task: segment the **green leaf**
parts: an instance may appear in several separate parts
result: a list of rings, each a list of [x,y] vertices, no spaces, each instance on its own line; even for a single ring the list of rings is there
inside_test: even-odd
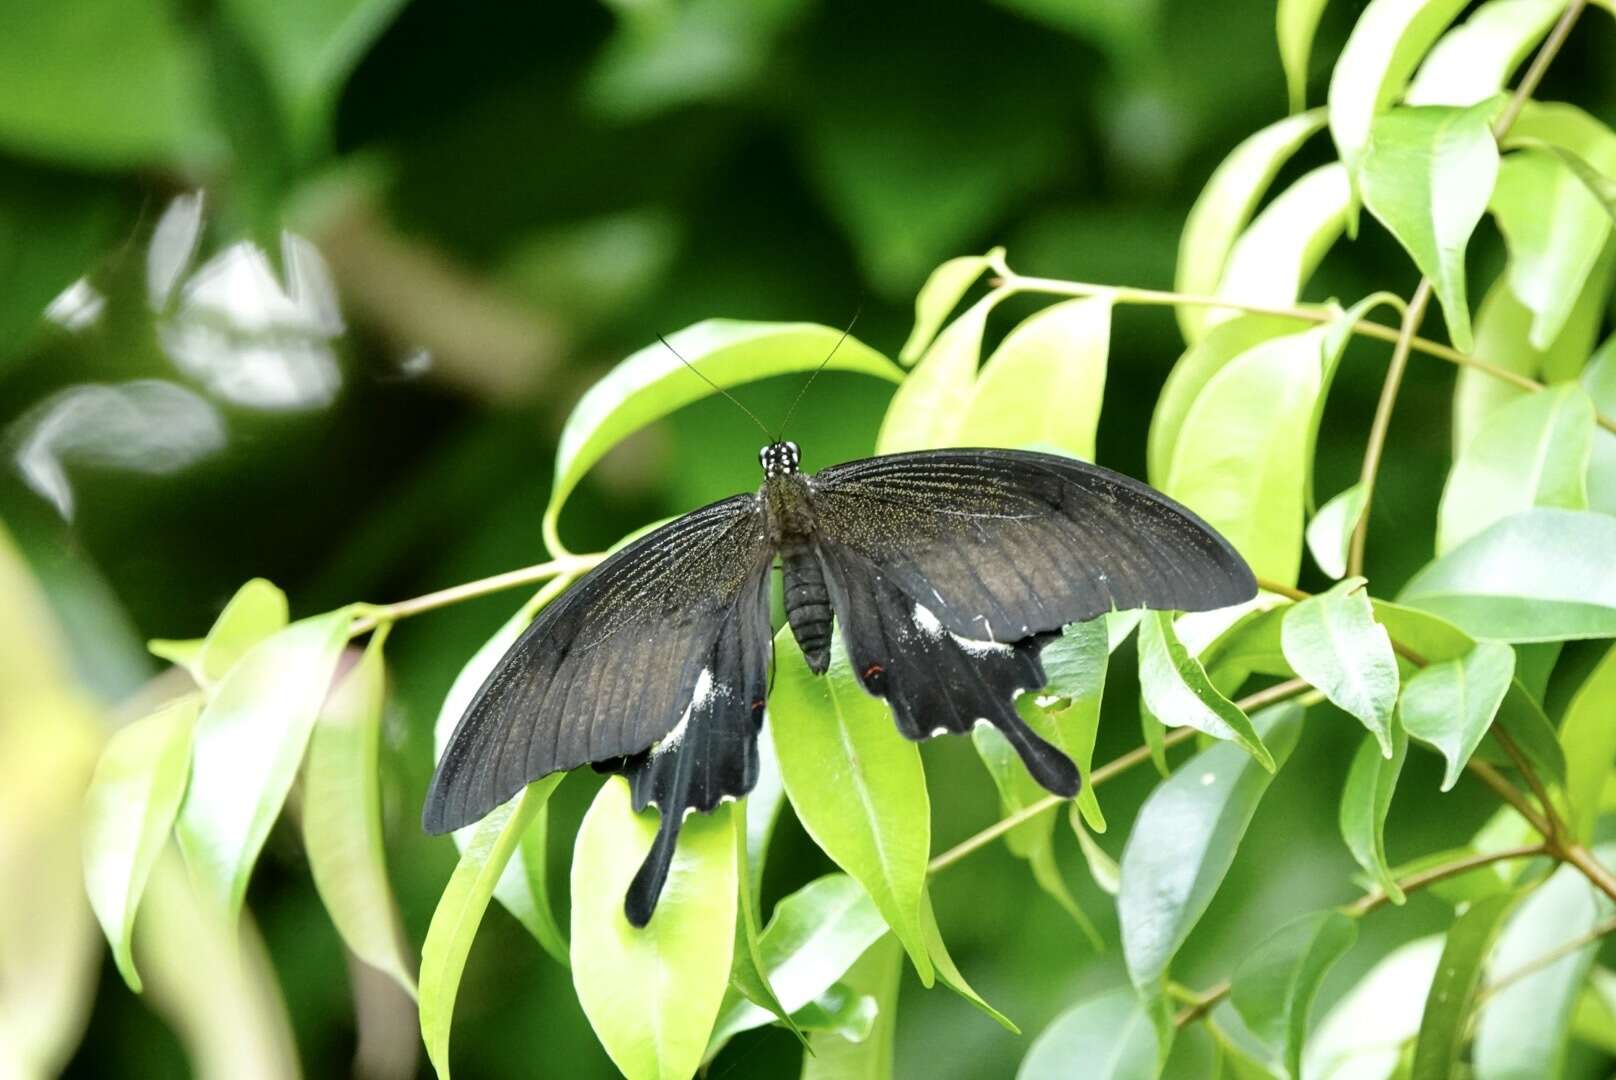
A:
[[[552,552],[561,553],[557,525],[563,505],[584,475],[612,447],[634,432],[713,391],[681,362],[680,356],[714,384],[725,388],[776,375],[815,370],[830,357],[826,369],[862,373],[897,382],[902,370],[851,335],[837,347],[843,331],[815,324],[754,322],[714,319],[698,323],[667,337],[675,353],[658,341],[625,358],[578,401],[564,427],[558,444],[555,477],[544,520],[545,538]]]
[[[149,643],[150,650],[156,655],[187,668],[197,683],[206,688],[214,686],[252,646],[285,627],[288,622],[288,604],[283,592],[266,579],[251,579],[241,587],[218,617],[206,638],[199,641],[155,640]]]
[[[781,1006],[793,1015],[825,995],[849,970],[861,956],[887,933],[887,925],[862,885],[844,874],[830,874],[809,883],[781,900],[758,941],[761,964]],[[726,995],[709,1043],[709,1057],[733,1035],[770,1023],[775,1018],[733,987]]]
[[[877,437],[876,450],[879,454],[952,445],[975,388],[978,364],[986,318],[1004,294],[996,290],[975,303],[939,333],[893,396]]]
[[[177,820],[178,842],[190,869],[204,893],[233,921],[239,914],[251,870],[292,785],[348,637],[353,614],[346,608],[293,623],[250,648],[225,676],[195,723],[190,783]]]
[[[1470,445],[1455,463],[1446,484],[1438,512],[1437,554],[1448,552],[1508,515],[1538,506],[1580,511],[1588,508],[1587,477],[1595,429],[1595,412],[1589,396],[1576,384],[1568,384],[1529,395],[1496,409],[1483,423]]]
[[[804,1061],[802,1080],[890,1080],[893,1075],[894,1037],[903,955],[896,939],[888,934],[872,945],[847,974],[842,983],[852,992],[866,994],[874,1000],[877,1010],[874,1027],[862,1041],[854,1041],[833,1033],[816,1033],[810,1036],[811,1055]]]
[[[1309,1040],[1303,1059],[1302,1077],[1335,1077],[1390,1078],[1399,1066],[1404,1044],[1416,1035],[1420,1012],[1439,962],[1443,939],[1432,934],[1393,949],[1336,1002]]]
[[[914,325],[899,353],[899,361],[905,366],[913,366],[924,354],[936,337],[939,330],[964,296],[990,266],[993,259],[1003,259],[1005,249],[997,246],[984,255],[963,256],[950,259],[933,270],[916,296]]]
[[[1358,18],[1334,68],[1328,92],[1329,126],[1341,159],[1355,186],[1374,120],[1400,96],[1416,66],[1440,34],[1466,6],[1466,0],[1372,0]],[[1357,214],[1353,211],[1350,229],[1355,232]]]
[[[1091,768],[1109,662],[1109,651],[1116,646],[1110,641],[1110,618],[1065,626],[1060,637],[1046,644],[1040,657],[1048,682],[1040,695],[1023,695],[1017,699],[1018,710],[1032,728],[1062,751],[1078,766],[1082,788],[1073,804],[1094,831],[1105,832],[1107,824],[1091,782]]]
[[[1505,89],[1511,74],[1543,38],[1566,5],[1566,0],[1489,0],[1478,7],[1466,22],[1447,31],[1429,52],[1404,96],[1405,104],[1423,106],[1436,105],[1470,107],[1496,95]]]
[[[191,733],[202,704],[201,695],[193,693],[172,701],[155,712],[120,729],[108,741],[98,761],[85,798],[83,852],[85,888],[125,983],[136,993],[143,991],[131,950],[135,919],[149,876],[168,839],[184,793],[190,765]]]
[[[1231,979],[1231,1002],[1253,1034],[1281,1054],[1292,1078],[1301,1076],[1301,1053],[1308,1029],[1309,1014],[1323,979],[1333,965],[1350,949],[1358,936],[1355,921],[1337,911],[1310,913],[1287,923],[1243,959]]]
[[[1068,818],[1092,877],[1096,885],[1109,895],[1114,896],[1120,891],[1120,866],[1090,833],[1077,806],[1074,802],[1068,810]]]
[[[1349,578],[1325,593],[1294,604],[1283,616],[1282,643],[1285,657],[1297,674],[1322,691],[1334,705],[1358,719],[1378,741],[1385,756],[1392,755],[1390,725],[1399,690],[1398,665],[1386,630],[1376,622],[1363,578]]]
[[[418,1005],[420,1028],[429,1058],[440,1080],[449,1080],[449,1039],[455,1002],[469,952],[496,885],[531,820],[545,804],[561,777],[560,773],[537,782],[469,828],[470,837],[434,911],[422,947]],[[615,914],[621,910],[622,890],[605,906]]]
[[[1176,727],[1188,725],[1211,736],[1237,743],[1271,774],[1276,768],[1275,759],[1263,742],[1252,721],[1212,685],[1199,661],[1192,657],[1174,632],[1171,613],[1153,611],[1141,622],[1139,634],[1139,671],[1142,694],[1151,713],[1165,724]]]
[[[394,978],[410,995],[416,993],[412,967],[403,950],[403,929],[387,876],[379,769],[379,747],[387,681],[382,649],[386,636],[385,626],[374,633],[361,659],[331,691],[312,733],[303,770],[302,824],[305,849],[316,888],[344,943],[359,959]]]
[[[1214,292],[1220,282],[1233,247],[1277,173],[1304,142],[1324,126],[1325,110],[1318,109],[1277,121],[1243,140],[1214,171],[1186,218],[1178,250],[1175,291],[1202,296]],[[1203,336],[1207,319],[1206,308],[1179,306],[1175,310],[1185,341],[1194,345]]]
[[[1600,427],[1595,430],[1588,477],[1589,508],[1604,513],[1616,515],[1616,433]],[[1599,413],[1608,418],[1616,414],[1616,336],[1612,336],[1601,345],[1582,374],[1582,384]]]
[[[1150,426],[1147,455],[1149,476],[1158,487],[1167,484],[1173,454],[1186,416],[1209,380],[1231,362],[1257,345],[1285,334],[1297,333],[1308,327],[1295,320],[1262,315],[1240,315],[1211,327],[1188,347],[1173,368],[1157,399]]]
[[[1536,508],[1504,518],[1425,567],[1405,587],[1399,601],[1446,618],[1475,637],[1524,642],[1616,636],[1616,576],[1609,573],[1610,553],[1616,549],[1616,518],[1598,513]]]
[[[92,0],[66,5],[38,1],[0,5],[0,142],[15,151],[92,169],[119,169],[143,166],[198,164],[218,143],[207,123],[207,91],[203,78],[204,59],[179,10],[170,4],[130,4],[117,0]]]
[[[1565,147],[1530,138],[1511,139],[1511,146],[1545,152],[1559,159],[1583,184],[1591,195],[1600,203],[1607,215],[1616,220],[1616,181],[1605,175],[1575,152]]]
[[[1244,834],[1273,775],[1235,746],[1215,745],[1197,754],[1154,790],[1139,812],[1122,858],[1118,910],[1124,954],[1133,984],[1146,996],[1158,994],[1171,961],[1220,888]],[[1292,703],[1260,712],[1255,723],[1282,764],[1300,736],[1303,710]]]
[[[1358,183],[1364,205],[1391,231],[1434,287],[1455,346],[1465,352],[1473,348],[1465,270],[1465,254],[1470,236],[1486,211],[1499,169],[1499,154],[1489,123],[1496,104],[1491,99],[1466,109],[1438,106],[1396,109],[1374,120],[1361,162]]]
[[[570,963],[569,944],[554,915],[554,907],[550,899],[547,851],[549,805],[544,800],[531,813],[528,826],[506,862],[493,896],[528,930],[551,957],[564,966]],[[571,578],[562,577],[548,583],[532,597],[466,662],[445,696],[434,727],[434,760],[440,759],[454,731],[478,689],[514,641],[545,605],[569,586]],[[472,824],[453,833],[454,843],[464,854],[478,828]]]
[[[1305,109],[1308,71],[1315,34],[1327,0],[1279,0],[1276,10],[1276,33],[1282,65],[1285,73],[1290,109],[1293,114]]]
[[[730,979],[738,891],[736,834],[725,809],[691,817],[684,825],[667,883],[650,924],[641,930],[629,925],[623,913],[623,896],[656,835],[657,814],[632,811],[628,782],[614,776],[601,789],[579,829],[572,868],[572,971],[579,1002],[608,1055],[629,1079],[691,1076],[700,1064]]]
[[[827,1032],[854,1043],[862,1042],[869,1037],[875,1026],[879,1009],[873,996],[855,992],[842,983],[837,983],[827,990],[824,995],[805,1006],[792,1018],[804,1032]]]
[[[1561,724],[1559,740],[1564,749],[1566,764],[1566,794],[1573,811],[1572,832],[1577,839],[1585,841],[1591,836],[1598,817],[1602,795],[1616,757],[1616,697],[1616,646],[1612,646],[1580,686],[1567,708]]]
[[[1059,302],[1029,317],[1007,335],[982,370],[956,438],[962,445],[1022,447],[1034,444],[1053,447],[1090,462],[1095,458],[1095,438],[1104,391],[1109,350],[1112,298],[1103,295]]]
[[[305,153],[327,152],[335,105],[346,79],[372,44],[403,6],[403,0],[226,0],[221,9],[234,22],[270,78],[295,145]]]
[[[932,985],[932,963],[922,937],[921,909],[930,844],[930,807],[918,746],[899,735],[884,702],[864,692],[850,668],[838,632],[828,672],[816,677],[808,668],[788,626],[775,637],[776,668],[769,724],[787,795],[806,832],[834,862],[862,884],[908,952],[924,985]]]
[[[928,890],[922,897],[921,908],[922,933],[938,979],[966,999],[1012,1034],[1019,1035],[1020,1031],[1016,1025],[986,1002],[968,983],[958,969],[947,950],[937,923]]]
[[[750,879],[746,850],[748,835],[746,803],[744,798],[733,805],[730,815],[735,834],[739,908],[736,948],[730,984],[750,1000],[766,1009],[782,1022],[807,1047],[807,1038],[791,1018],[788,1009],[782,1005],[771,984],[767,966],[759,944],[760,933],[755,910],[754,887]]]
[[[1459,1071],[1462,1048],[1488,956],[1518,897],[1504,892],[1475,902],[1456,920],[1448,932],[1444,948],[1425,1005],[1414,1055],[1410,1080],[1447,1080]]]
[[[1214,295],[1236,303],[1275,308],[1292,306],[1320,260],[1342,234],[1351,197],[1347,174],[1341,165],[1333,162],[1304,174],[1263,209],[1234,243]],[[1208,328],[1233,316],[1233,308],[1209,308],[1204,325]]]
[[[1346,572],[1351,537],[1364,510],[1364,494],[1361,484],[1355,483],[1337,494],[1322,506],[1307,525],[1305,535],[1307,546],[1320,570],[1331,578],[1340,579]]]
[[[1326,327],[1260,342],[1228,363],[1208,381],[1187,412],[1175,445],[1164,491],[1195,511],[1239,549],[1259,577],[1294,584],[1300,570],[1305,492],[1310,469],[1311,421],[1323,384],[1323,349]]]
[[[1083,1063],[1083,1076],[1095,1080],[1136,1080],[1157,1075],[1158,1049],[1151,1021],[1136,997],[1123,988],[1079,1002],[1056,1017],[1033,1042],[1016,1075],[1017,1080],[1070,1080],[1075,1063]]]
[[[1510,250],[1509,279],[1511,291],[1533,315],[1529,339],[1534,348],[1546,349],[1565,325],[1584,285],[1600,257],[1613,224],[1603,205],[1567,165],[1550,153],[1523,149],[1509,155],[1501,165],[1491,207]]]
[[[1393,903],[1402,904],[1405,896],[1387,863],[1384,838],[1385,821],[1407,753],[1407,737],[1400,726],[1392,725],[1391,757],[1383,757],[1380,746],[1374,737],[1364,739],[1355,754],[1347,775],[1339,807],[1339,827],[1350,853]]]
[[[1515,659],[1513,649],[1495,642],[1480,642],[1462,658],[1430,664],[1409,679],[1402,693],[1400,717],[1409,735],[1437,749],[1447,761],[1442,790],[1450,790],[1495,718],[1513,676]]]
[[[1477,1080],[1562,1076],[1568,1034],[1575,1006],[1600,946],[1596,940],[1542,968],[1510,982],[1488,997],[1478,1022],[1471,1058]],[[1576,869],[1565,865],[1521,903],[1493,951],[1489,969],[1495,978],[1503,979],[1593,929],[1612,910],[1609,902],[1596,893]],[[1602,847],[1594,856],[1610,866],[1611,850]]]

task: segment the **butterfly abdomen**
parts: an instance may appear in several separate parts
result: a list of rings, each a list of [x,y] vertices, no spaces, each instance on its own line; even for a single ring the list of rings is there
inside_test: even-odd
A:
[[[823,674],[829,665],[833,614],[828,591],[817,555],[812,546],[800,545],[781,549],[784,602],[788,622],[811,670],[817,674]]]

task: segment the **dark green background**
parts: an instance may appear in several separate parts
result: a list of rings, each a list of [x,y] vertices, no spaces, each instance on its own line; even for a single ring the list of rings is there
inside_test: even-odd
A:
[[[862,303],[857,335],[891,355],[907,334],[915,288],[941,259],[1003,243],[1020,272],[1167,288],[1187,207],[1223,153],[1285,109],[1267,2],[908,4],[695,2],[628,24],[597,3],[467,5],[416,0],[383,32],[336,95],[331,137],[300,137],[277,104],[249,33],[211,2],[172,3],[171,22],[199,65],[195,141],[216,149],[101,164],[61,146],[0,142],[0,416],[13,452],[30,408],[61,387],[178,375],[162,353],[144,297],[144,253],[157,217],[172,196],[202,186],[210,203],[203,255],[296,226],[331,254],[340,294],[400,272],[391,252],[430,260],[458,283],[434,318],[447,340],[475,340],[486,301],[545,334],[522,395],[487,394],[431,369],[408,374],[399,298],[346,307],[342,393],[330,409],[291,415],[223,407],[231,439],[225,451],[171,476],[84,465],[70,470],[78,509],[65,522],[8,468],[0,479],[0,512],[52,592],[88,681],[112,701],[157,671],[141,640],[199,635],[244,578],[271,577],[303,615],[353,600],[393,600],[543,559],[539,531],[559,425],[584,386],[653,336],[710,316],[844,323]],[[1124,981],[1118,950],[1097,956],[1013,857],[996,845],[938,879],[937,913],[955,956],[978,990],[1029,1033],[1018,1042],[953,995],[905,981],[898,1030],[899,1076],[1009,1076],[1031,1036],[1080,993]],[[1174,970],[1185,983],[1207,986],[1282,918],[1354,896],[1351,862],[1335,833],[1335,796],[1359,732],[1336,713],[1315,710],[1299,750],[1270,793],[1227,884]],[[395,689],[384,749],[391,866],[412,940],[419,942],[454,855],[415,828],[437,705],[459,666],[520,600],[512,593],[405,623],[388,643]],[[471,955],[453,1040],[459,1076],[612,1074],[561,971],[497,908]],[[755,484],[757,430],[729,404],[708,399],[630,441],[592,473],[562,523],[575,550],[599,548],[639,525]],[[249,894],[280,976],[309,1076],[342,1075],[353,1053],[354,1023],[339,943],[314,894],[292,832],[275,833]],[[1375,511],[1370,567],[1389,586],[1428,559],[1447,452],[1450,367],[1416,358],[1397,414]],[[1181,343],[1165,309],[1117,310],[1099,460],[1139,476],[1151,406]],[[179,1076],[187,1069],[176,1040],[121,984],[108,961],[76,1076]],[[804,401],[792,430],[810,468],[869,452],[890,387],[873,380],[827,375]],[[1470,786],[1439,797],[1434,760],[1414,754],[1388,832],[1394,861],[1461,840],[1491,808]],[[1337,491],[1355,472],[1387,348],[1356,344],[1338,378],[1320,444],[1320,491]],[[966,740],[926,748],[937,851],[996,817],[996,795]],[[1409,292],[1416,276],[1394,244],[1371,225],[1330,257],[1306,295],[1350,301],[1379,287]],[[1569,97],[1608,119],[1616,105],[1610,20],[1589,17],[1540,95]],[[1324,991],[1328,999],[1393,943],[1445,925],[1438,902],[1424,896],[1375,917]],[[60,91],[23,104],[50,113],[128,43],[86,33],[54,40],[49,60]],[[773,1029],[740,1037],[713,1065],[713,1078],[793,1073],[799,1049]],[[1138,744],[1131,646],[1115,661],[1097,762]],[[78,335],[39,322],[42,305],[83,273],[110,298],[102,323]],[[830,867],[790,820],[783,825],[765,881],[766,903]],[[1153,775],[1141,769],[1103,790],[1115,855]],[[580,776],[561,787],[553,857],[564,881],[572,831],[595,782]],[[1315,54],[1314,101],[1357,4],[1328,11]],[[1114,940],[1114,919],[1068,843],[1062,853],[1080,897]],[[780,417],[797,383],[781,379],[739,391],[764,418]],[[1321,139],[1285,170],[1288,178],[1329,157]],[[990,337],[1033,309],[1028,299],[995,314]],[[1488,223],[1475,246],[1482,261],[1497,242]]]

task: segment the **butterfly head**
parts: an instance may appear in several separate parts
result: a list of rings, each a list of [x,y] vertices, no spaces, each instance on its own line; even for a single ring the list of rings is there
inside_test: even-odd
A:
[[[762,447],[759,452],[759,460],[766,478],[795,474],[798,470],[800,459],[800,452],[797,445],[790,441],[774,441]]]

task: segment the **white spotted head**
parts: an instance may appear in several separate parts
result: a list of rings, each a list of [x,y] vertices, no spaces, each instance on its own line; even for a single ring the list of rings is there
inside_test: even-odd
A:
[[[759,460],[765,476],[769,478],[797,473],[800,461],[800,452],[796,443],[789,441],[774,441],[762,447],[759,452]]]

